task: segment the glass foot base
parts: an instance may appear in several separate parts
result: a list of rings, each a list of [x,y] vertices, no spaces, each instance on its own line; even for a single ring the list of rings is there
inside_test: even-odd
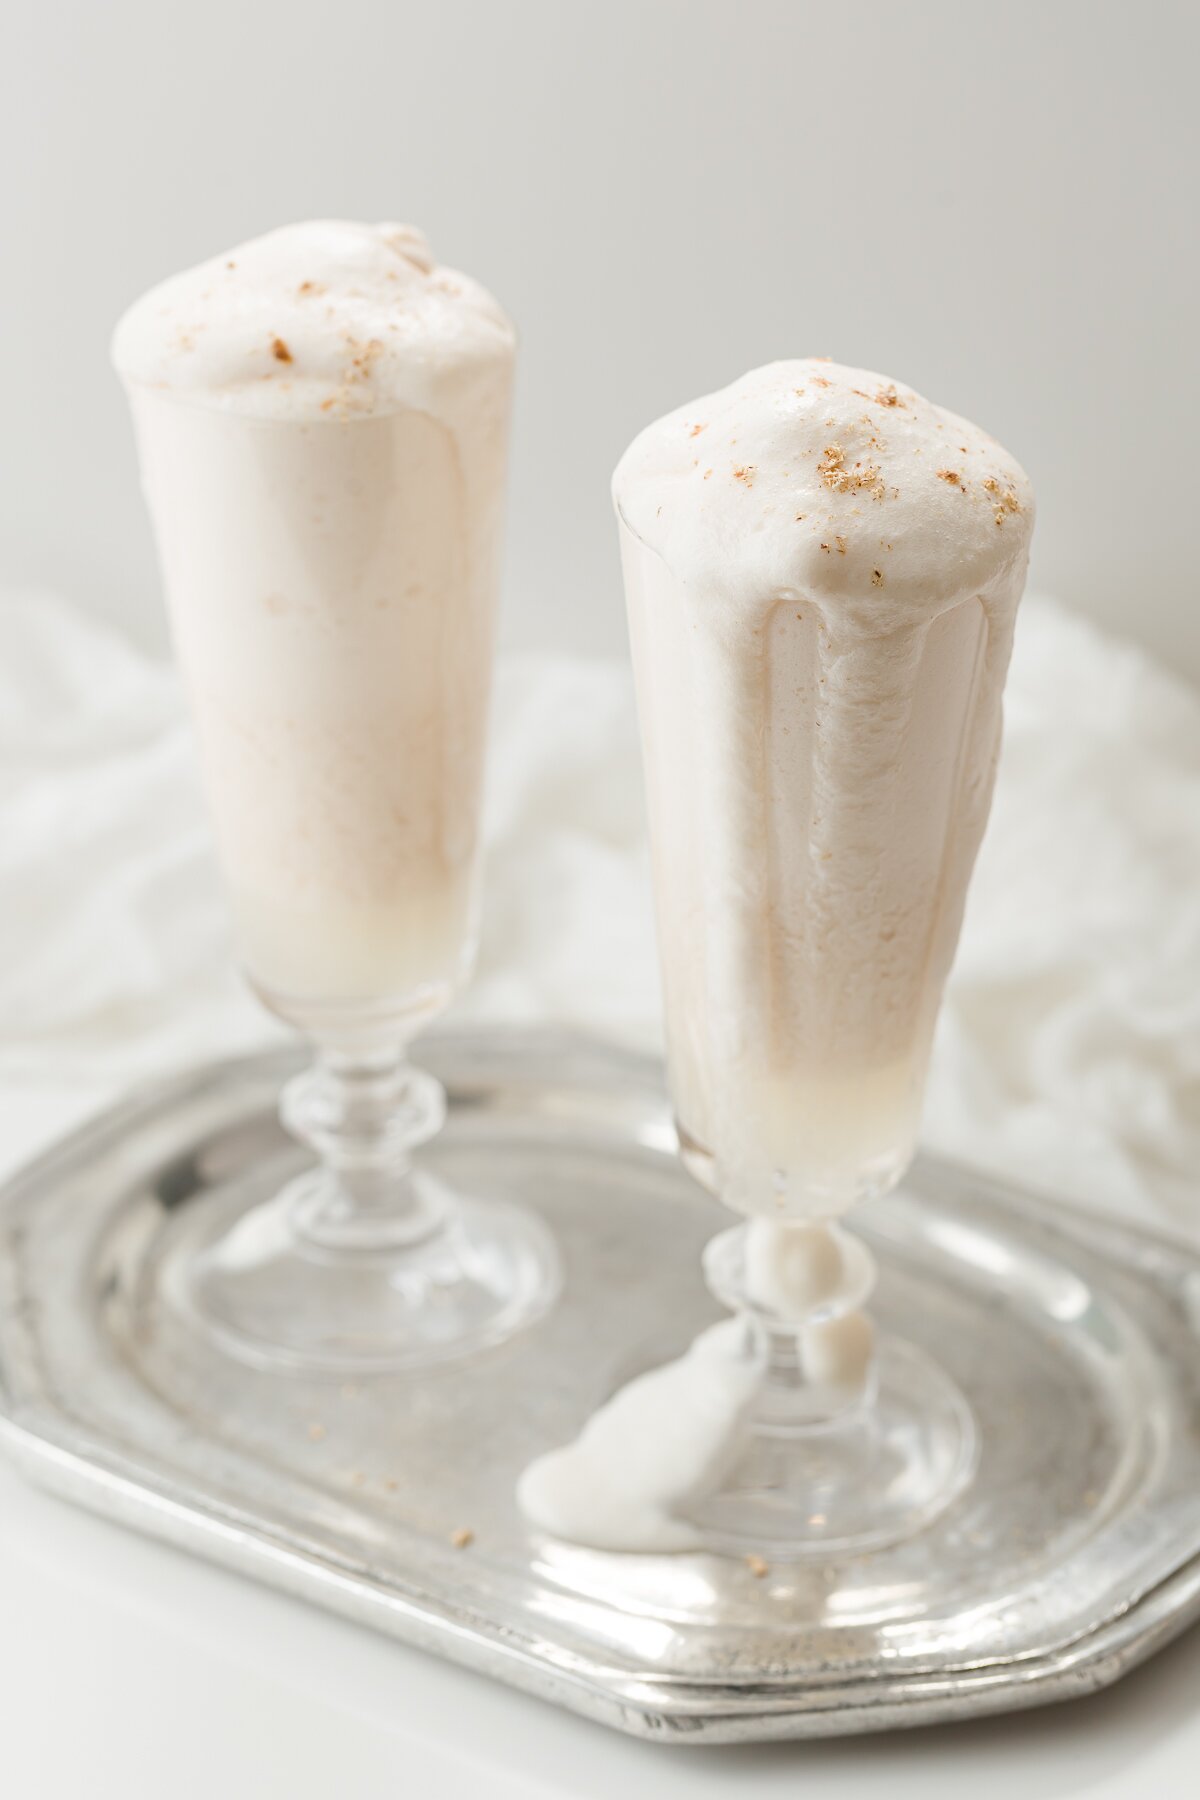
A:
[[[403,1370],[457,1358],[497,1343],[542,1316],[558,1294],[559,1262],[550,1234],[536,1216],[516,1207],[457,1195],[431,1175],[419,1177],[436,1222],[416,1241],[324,1243],[302,1229],[308,1178],[302,1177],[269,1200],[248,1205],[231,1219],[228,1208],[214,1208],[169,1270],[164,1292],[170,1304],[227,1353],[257,1367],[343,1375]]]
[[[752,1421],[745,1442],[721,1486],[688,1513],[708,1548],[719,1553],[759,1556],[769,1561],[870,1550],[907,1539],[926,1527],[960,1495],[974,1474],[978,1452],[974,1419],[959,1389],[935,1363],[903,1340],[885,1339],[879,1345],[877,1382],[871,1399],[832,1422],[788,1427]]]

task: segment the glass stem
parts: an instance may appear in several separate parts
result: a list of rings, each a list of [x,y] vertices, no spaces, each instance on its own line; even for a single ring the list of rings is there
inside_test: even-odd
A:
[[[413,1170],[412,1152],[435,1135],[445,1120],[445,1091],[433,1077],[409,1064],[405,1042],[384,1048],[351,1049],[320,1045],[314,1064],[287,1084],[282,1097],[281,1116],[286,1129],[315,1152],[320,1166],[293,1186],[290,1202],[294,1227],[303,1237],[330,1250],[373,1249],[421,1242],[442,1225],[446,1210],[435,1184]]]
[[[714,1295],[762,1335],[767,1373],[752,1417],[759,1428],[779,1433],[831,1423],[858,1412],[874,1396],[875,1384],[873,1329],[864,1308],[875,1282],[874,1260],[863,1244],[834,1219],[791,1223],[759,1218],[720,1234],[707,1248],[704,1261],[707,1282]]]

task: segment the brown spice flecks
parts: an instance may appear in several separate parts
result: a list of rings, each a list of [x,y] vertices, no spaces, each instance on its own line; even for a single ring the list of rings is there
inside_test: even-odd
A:
[[[903,407],[905,403],[900,398],[894,384],[889,383],[882,387],[875,395],[875,399],[878,404],[888,407]]]
[[[847,554],[847,542],[844,536],[834,536],[838,554],[843,556]]]
[[[794,391],[795,395],[799,397],[804,397],[807,391],[803,388],[796,388]]]
[[[876,500],[882,500],[887,493],[876,464],[857,461],[850,469],[845,466],[845,450],[839,444],[830,444],[826,448],[818,465],[818,473],[824,485],[836,492],[869,491]]]
[[[769,1564],[759,1555],[750,1552],[745,1558],[746,1565],[752,1575],[757,1579],[765,1578],[769,1573]]]
[[[873,569],[871,577],[872,585],[876,587],[882,587],[884,580],[882,571],[878,569]]]
[[[470,1528],[460,1527],[451,1534],[450,1543],[455,1549],[464,1549],[470,1546],[475,1540],[475,1534]]]
[[[941,468],[936,471],[936,476],[951,485],[962,487],[962,478],[959,472],[948,468]]]
[[[320,403],[320,411],[330,411],[336,405],[336,396],[331,396]]]
[[[318,296],[324,294],[327,290],[325,284],[310,280],[305,280],[299,284],[297,291],[300,296]]]
[[[821,376],[814,375],[810,378],[815,384],[824,388],[829,388],[833,385],[831,381]]]
[[[741,482],[748,488],[752,486],[756,472],[756,465],[746,464],[733,468],[733,478]]]
[[[235,261],[229,260],[225,265],[227,269],[232,270],[236,269],[237,266]]]
[[[706,423],[698,423],[691,428],[689,436],[696,437],[706,429]]]
[[[713,470],[711,467],[706,469],[702,478],[702,479],[707,480],[711,477]]]
[[[272,353],[276,360],[285,363],[291,363],[293,359],[292,354],[283,339],[277,336],[273,340],[271,347]]]
[[[805,519],[806,515],[802,514],[795,515],[796,522],[800,522]]]
[[[381,339],[373,338],[364,343],[353,335],[348,333],[345,338],[346,345],[352,354],[344,379],[348,383],[368,379],[374,362],[384,351],[386,347]]]
[[[835,487],[840,478],[844,463],[845,452],[840,445],[833,444],[826,446],[817,470],[827,486]]]
[[[821,542],[819,546],[822,552],[830,553],[830,545],[825,542]]]
[[[999,504],[994,514],[996,524],[1002,527],[1007,513],[1018,513],[1022,511],[1021,503],[1015,490],[1011,488],[1001,489],[1000,483],[993,477],[983,479],[982,484],[985,490],[999,499]]]

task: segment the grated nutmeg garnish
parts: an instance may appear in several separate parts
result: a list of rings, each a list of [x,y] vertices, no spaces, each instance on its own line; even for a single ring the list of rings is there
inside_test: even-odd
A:
[[[997,498],[999,502],[994,514],[996,524],[1001,527],[1004,523],[1006,515],[1010,513],[1019,513],[1023,510],[1018,495],[1012,487],[1002,488],[1000,483],[993,477],[983,479],[982,485],[987,492]]]
[[[877,500],[885,498],[886,490],[877,464],[858,461],[851,467],[846,466],[844,448],[838,444],[831,444],[826,447],[818,466],[818,474],[824,485],[836,492],[867,491]]]

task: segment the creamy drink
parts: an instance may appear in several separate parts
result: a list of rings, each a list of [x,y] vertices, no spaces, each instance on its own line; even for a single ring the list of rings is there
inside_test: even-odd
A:
[[[876,1276],[871,1251],[836,1221],[856,1201],[892,1188],[911,1159],[932,1032],[990,799],[999,744],[1002,690],[1032,530],[1032,494],[1022,470],[984,433],[887,379],[820,360],[775,363],[647,428],[628,450],[614,475],[646,773],[670,1073],[684,1161],[724,1202],[750,1217],[706,1246],[705,1280],[735,1317],[703,1333],[679,1360],[640,1376],[603,1405],[571,1443],[542,1455],[523,1472],[517,1495],[530,1521],[555,1535],[615,1550],[725,1549],[772,1557],[866,1550],[917,1533],[962,1492],[976,1466],[975,1422],[955,1384],[919,1347],[876,1335],[867,1308]]]
[[[424,239],[408,226],[322,222],[286,227],[167,281],[137,302],[117,327],[113,356],[131,399],[146,495],[157,535],[175,642],[193,708],[217,846],[245,968],[265,1001],[315,1041],[316,1063],[283,1089],[283,1123],[318,1159],[282,1188],[246,1181],[205,1212],[163,1280],[169,1302],[227,1351],[255,1364],[327,1374],[421,1366],[505,1338],[548,1306],[558,1282],[555,1249],[535,1215],[454,1187],[420,1149],[436,1134],[446,1108],[440,1084],[408,1062],[409,1041],[449,1001],[475,950],[480,807],[515,339],[505,314],[476,282],[436,264]]]
[[[1014,614],[1023,584],[1033,517],[1030,483],[1018,465],[986,434],[889,379],[821,360],[774,363],[650,426],[631,445],[615,475],[647,779],[671,1079],[685,1153],[731,1206],[786,1220],[830,1216],[896,1180],[910,1158],[939,998],[957,940],[971,870],[990,804]]]
[[[157,534],[176,644],[197,722],[207,792],[245,964],[257,985],[285,1013],[409,997],[436,1007],[463,975],[475,938],[478,821],[505,478],[514,333],[502,310],[476,282],[436,264],[422,236],[406,226],[315,223],[284,228],[165,282],[137,302],[117,327],[113,354],[133,404],[144,482]]]

